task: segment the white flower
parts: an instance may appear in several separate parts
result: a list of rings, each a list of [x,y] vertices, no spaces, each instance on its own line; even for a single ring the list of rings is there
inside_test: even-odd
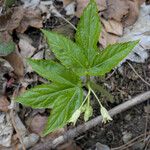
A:
[[[80,116],[81,112],[81,109],[77,109],[73,114],[70,119],[69,122],[71,122],[75,125],[77,120]]]
[[[102,122],[106,123],[108,120],[108,122],[112,120],[112,119],[105,107],[101,106],[101,107],[100,111],[103,118],[103,121]]]

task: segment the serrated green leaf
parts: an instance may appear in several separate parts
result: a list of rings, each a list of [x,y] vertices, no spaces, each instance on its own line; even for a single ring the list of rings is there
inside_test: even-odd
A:
[[[52,110],[47,124],[47,128],[45,130],[45,135],[55,130],[64,126],[68,122],[72,115],[80,106],[82,102],[83,98],[83,92],[81,87],[75,86],[74,87],[68,86],[61,84],[51,83],[53,84],[45,84],[38,86],[34,87],[36,88],[31,89],[23,94],[22,96],[18,97],[17,102],[18,102],[27,106],[31,106],[33,108],[52,108]]]
[[[48,120],[47,125],[44,132],[44,135],[46,135],[51,132],[57,130],[55,129],[61,128],[68,123],[68,122],[75,111],[81,106],[83,98],[83,92],[81,88],[77,87],[76,87],[72,89],[72,91],[67,92],[67,94],[62,96],[61,100],[57,100],[54,105],[53,110],[52,108],[51,114]]]
[[[32,66],[32,69],[38,73],[38,74],[47,79],[54,82],[59,83],[60,83],[68,85],[77,85],[80,80],[80,79],[76,74],[71,71],[67,69],[63,66],[62,65],[51,60],[40,60],[28,59],[28,63]]]
[[[88,64],[86,57],[83,53],[80,47],[72,41],[69,39],[63,36],[49,31],[43,30],[42,31],[44,34],[51,49],[59,60],[60,60],[62,64],[68,68],[70,68],[74,70],[76,72],[81,75],[84,75],[86,71],[86,67]]]
[[[112,69],[117,66],[119,62],[123,60],[131,51],[137,44],[140,41],[132,41],[130,42],[123,43],[119,43],[111,45],[110,45],[100,53],[96,55],[94,62],[93,67],[90,68],[88,72],[89,75],[97,76],[99,75],[103,75],[108,72]]]
[[[12,39],[8,34],[9,33],[0,33],[0,56],[6,56],[15,50],[15,44]]]
[[[94,51],[97,51],[97,44],[100,34],[101,28],[100,19],[99,19],[100,17],[98,13],[96,2],[93,0],[91,0],[87,7],[85,8],[81,17],[78,25],[77,28],[76,36],[75,37],[77,44],[78,44],[84,49],[82,49],[84,53],[87,57],[89,62],[90,65],[91,63],[92,65],[95,54]]]

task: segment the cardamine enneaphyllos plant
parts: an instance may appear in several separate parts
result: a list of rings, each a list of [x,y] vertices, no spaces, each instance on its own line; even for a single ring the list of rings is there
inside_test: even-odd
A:
[[[57,58],[62,63],[55,62],[51,60],[37,60],[29,59],[28,62],[37,73],[52,82],[48,84],[43,84],[35,87],[29,90],[19,97],[18,97],[17,101],[27,106],[31,106],[33,108],[51,108],[50,114],[44,133],[46,135],[51,132],[57,129],[62,127],[68,123],[71,122],[75,123],[81,114],[84,113],[84,120],[87,121],[92,115],[93,110],[90,101],[91,101],[90,96],[92,94],[94,95],[100,106],[100,111],[103,117],[104,122],[112,120],[107,111],[97,96],[92,88],[90,78],[92,76],[103,76],[116,66],[117,66],[119,62],[127,56],[136,45],[139,41],[134,41],[123,43],[119,43],[112,45],[107,46],[105,49],[100,51],[97,46],[97,45],[101,30],[101,26],[98,12],[96,2],[93,0],[91,0],[88,5],[84,10],[77,27],[75,38],[75,42],[61,35],[54,33],[50,31],[42,30],[43,33],[46,38],[50,48]],[[87,94],[84,98],[83,89],[85,85],[88,90]],[[86,79],[86,83],[83,83],[81,79],[84,75]]]

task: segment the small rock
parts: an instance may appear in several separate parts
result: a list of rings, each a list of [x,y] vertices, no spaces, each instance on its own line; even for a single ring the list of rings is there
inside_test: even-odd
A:
[[[102,144],[98,142],[96,144],[96,149],[94,150],[110,150],[110,148],[106,145]]]
[[[132,136],[132,133],[126,131],[124,132],[123,133],[123,142],[126,143],[131,140]]]

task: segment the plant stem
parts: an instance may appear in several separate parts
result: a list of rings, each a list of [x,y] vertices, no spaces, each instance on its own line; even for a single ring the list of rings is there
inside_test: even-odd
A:
[[[102,107],[102,104],[99,99],[95,92],[90,88],[92,93],[93,93],[98,102],[101,107]]]
[[[86,75],[86,84],[89,89],[88,85],[89,87],[90,77],[89,75],[88,75]]]
[[[86,101],[86,100],[90,98],[91,88],[89,88],[88,94],[86,96],[81,105],[79,109],[83,106]]]

